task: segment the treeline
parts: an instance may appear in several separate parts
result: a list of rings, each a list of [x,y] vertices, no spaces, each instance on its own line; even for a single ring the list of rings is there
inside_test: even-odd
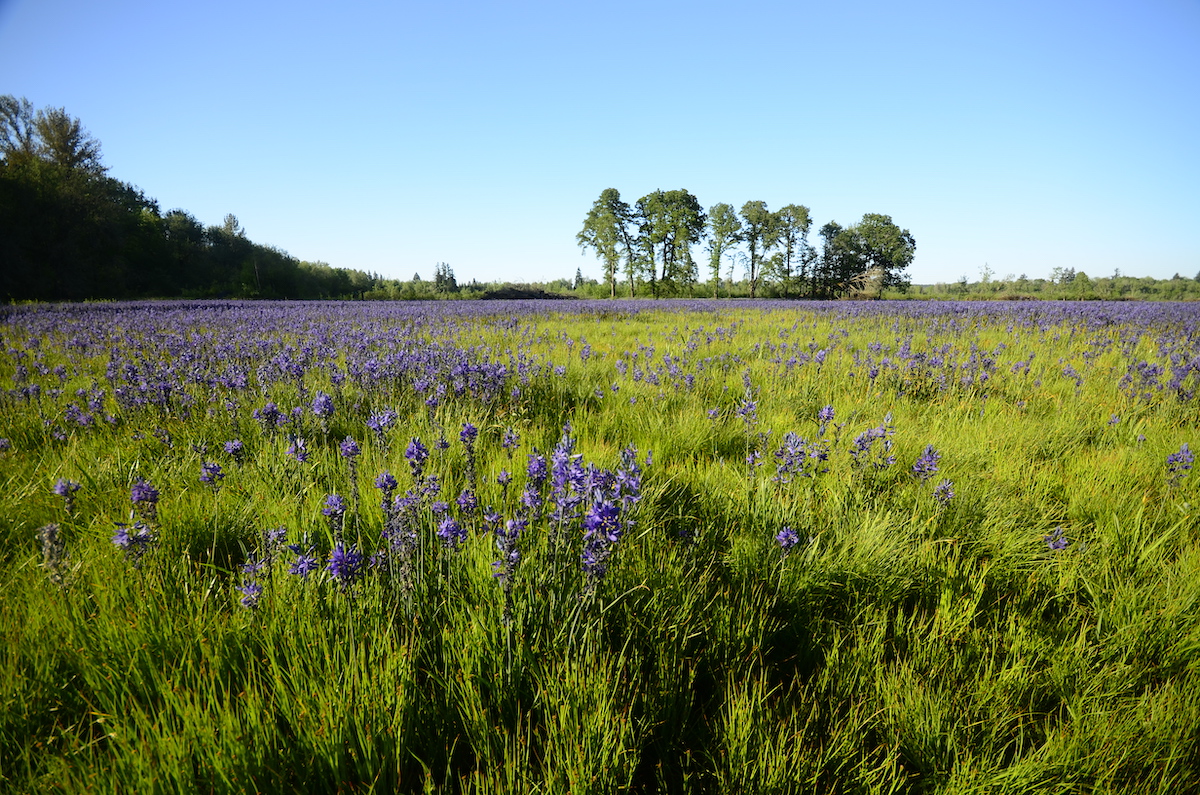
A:
[[[887,289],[905,290],[910,281],[905,271],[915,256],[915,238],[884,214],[865,214],[859,223],[846,227],[831,221],[820,228],[821,245],[817,248],[808,242],[812,224],[809,207],[793,203],[772,212],[763,201],[748,201],[737,211],[731,204],[719,203],[705,211],[696,197],[686,190],[657,190],[628,205],[615,188],[604,189],[588,213],[576,240],[583,250],[592,249],[601,262],[609,295],[616,298],[619,282],[631,298],[640,293],[655,297],[706,294],[715,297],[732,294],[735,268],[741,266],[751,299],[760,295],[799,298],[878,297]],[[692,253],[693,245],[705,244],[704,276]]]
[[[908,295],[913,298],[968,300],[1127,300],[1192,301],[1200,300],[1200,272],[1191,279],[1176,273],[1171,279],[1127,276],[1117,270],[1110,276],[1091,277],[1085,272],[1063,267],[1055,267],[1048,278],[1030,278],[1023,274],[1016,276],[1010,274],[998,279],[986,264],[976,281],[971,281],[965,275],[955,282],[915,286]]]
[[[27,100],[0,95],[0,300],[68,300],[188,297],[289,298],[358,298],[384,284],[377,275],[301,261],[279,249],[251,242],[232,213],[220,226],[205,226],[181,208],[161,214],[158,203],[130,184],[111,178],[101,160],[99,142],[62,108],[34,109]]]

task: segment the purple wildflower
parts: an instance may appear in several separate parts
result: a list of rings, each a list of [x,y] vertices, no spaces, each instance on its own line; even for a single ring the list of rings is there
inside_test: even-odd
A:
[[[817,416],[819,427],[818,436],[824,436],[829,425],[835,419],[835,411],[833,405],[826,405],[819,411]]]
[[[885,469],[895,463],[895,456],[890,454],[892,447],[892,442],[890,438],[893,432],[891,425],[892,417],[890,411],[885,417],[881,425],[875,428],[869,429],[855,438],[849,452],[855,463],[860,468],[871,466],[876,469]],[[881,449],[873,447],[877,440],[882,442]]]
[[[262,585],[253,580],[247,580],[237,589],[242,595],[239,601],[242,606],[251,609],[256,608],[258,604],[263,591]]]
[[[316,571],[319,565],[317,559],[310,554],[298,554],[295,561],[289,569],[289,573],[306,579],[312,572]]]
[[[344,500],[339,494],[328,494],[325,501],[325,506],[322,510],[323,514],[328,517],[339,516],[345,513],[346,507]]]
[[[1166,462],[1169,485],[1174,486],[1191,470],[1194,460],[1194,455],[1190,450],[1187,443],[1183,443],[1179,451],[1168,455]]]
[[[326,420],[331,417],[334,413],[335,408],[332,396],[322,391],[318,391],[315,396],[311,404],[312,412],[316,417]]]
[[[419,481],[423,478],[424,468],[429,456],[429,450],[415,436],[411,440],[405,452],[405,457],[408,461],[413,476],[415,480]]]
[[[943,478],[934,489],[933,496],[939,506],[944,507],[948,505],[955,495],[952,481]]]
[[[346,508],[345,502],[341,496],[336,494],[331,494],[326,496],[325,505],[321,513],[328,517],[330,532],[334,539],[340,539],[343,525]]]
[[[65,508],[68,515],[73,514],[74,504],[74,495],[81,487],[80,483],[67,479],[58,479],[53,488],[53,492],[64,499]]]
[[[292,457],[299,463],[304,463],[308,461],[308,453],[305,438],[297,436],[292,436],[290,445],[286,451],[286,454]]]
[[[142,556],[151,549],[157,537],[151,527],[139,520],[131,526],[123,523],[116,523],[117,530],[112,537],[112,543],[124,552],[126,559],[130,561],[135,568],[140,567]]]
[[[352,437],[348,436],[339,444],[340,454],[347,459],[353,459],[360,454],[361,449]]]
[[[464,424],[460,434],[460,440],[465,446],[469,447],[473,446],[478,435],[478,428],[469,422]]]
[[[149,522],[157,521],[157,505],[160,492],[143,479],[138,479],[131,488],[131,499],[134,509],[143,520]]]
[[[331,552],[327,568],[334,580],[343,588],[348,588],[359,577],[364,573],[365,558],[354,546],[346,546],[339,542],[334,547]]]
[[[461,515],[469,517],[474,515],[478,507],[478,501],[474,493],[468,489],[462,491],[456,500]]]
[[[493,562],[494,577],[500,582],[505,596],[505,608],[503,620],[506,625],[512,621],[513,600],[512,594],[516,571],[519,565],[521,556],[517,545],[521,535],[527,527],[527,521],[519,518],[507,520],[501,528],[499,515],[488,513],[487,520],[493,528],[496,546],[501,556],[499,560]]]
[[[219,481],[226,476],[218,464],[210,462],[205,462],[202,466],[199,481],[210,484],[215,492],[219,487]]]
[[[386,432],[397,419],[397,413],[391,409],[385,409],[382,411],[371,415],[366,422],[369,429],[373,431],[381,444],[386,441]]]
[[[398,483],[395,478],[389,472],[385,471],[378,476],[375,481],[375,487],[380,489],[384,494],[386,499],[390,499],[391,495],[398,487]]]
[[[505,430],[501,442],[501,446],[506,452],[511,460],[514,451],[519,445],[520,438],[519,433],[514,429],[510,428]]]
[[[243,442],[237,438],[224,443],[223,447],[226,454],[232,456],[236,464],[240,466],[244,463],[245,455],[245,450]]]
[[[1043,540],[1050,550],[1057,551],[1065,549],[1069,543],[1068,539],[1064,535],[1064,529],[1058,526],[1052,534],[1043,536]]]
[[[535,448],[533,452],[528,455],[527,476],[530,482],[538,486],[542,485],[548,477],[548,472],[547,463],[545,457],[539,454]]]
[[[467,537],[466,529],[452,518],[446,515],[438,524],[437,535],[442,541],[444,547],[453,549],[458,547]]]
[[[922,481],[928,480],[939,471],[940,454],[935,449],[932,445],[927,445],[921,456],[917,459],[912,468],[913,475]]]
[[[280,410],[274,402],[268,402],[265,406],[260,409],[255,409],[252,413],[253,418],[258,421],[266,431],[272,431],[287,422],[287,417]]]
[[[784,526],[775,537],[783,556],[786,557],[800,542],[799,536],[795,530],[788,526]]]

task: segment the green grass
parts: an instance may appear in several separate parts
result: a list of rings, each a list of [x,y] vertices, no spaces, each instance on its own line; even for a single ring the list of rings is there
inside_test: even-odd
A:
[[[296,381],[257,382],[246,391],[190,386],[191,401],[165,412],[118,407],[105,377],[106,349],[87,357],[67,343],[71,329],[48,333],[35,354],[17,314],[2,330],[6,346],[67,369],[61,397],[1,397],[0,433],[13,447],[0,455],[0,790],[11,792],[709,792],[964,793],[1200,791],[1200,523],[1195,472],[1169,485],[1164,462],[1185,441],[1197,447],[1197,405],[1165,396],[1133,401],[1117,385],[1130,361],[1160,357],[1151,333],[1123,353],[1119,329],[1061,325],[1009,330],[1004,320],[951,327],[909,318],[841,320],[827,313],[723,307],[712,311],[530,316],[515,326],[486,319],[418,327],[425,340],[525,357],[543,370],[490,402],[450,394],[433,410],[403,381],[367,387],[310,368],[303,393],[331,392],[338,408],[327,430],[308,418],[309,462],[287,457],[287,432],[265,432],[249,413],[271,399],[285,409],[304,404]],[[419,577],[411,589],[378,575],[342,589],[320,572],[305,580],[289,574],[290,554],[276,560],[256,609],[240,606],[241,565],[256,553],[264,530],[285,526],[292,544],[307,536],[323,555],[334,540],[322,510],[326,494],[359,495],[345,522],[346,539],[374,550],[385,527],[374,477],[386,469],[409,487],[404,449],[411,436],[425,440],[448,503],[468,484],[459,428],[478,425],[479,500],[510,518],[517,509],[527,453],[552,450],[568,422],[584,460],[611,469],[626,445],[651,454],[640,500],[603,581],[591,592],[579,567],[579,526],[556,548],[543,523],[523,536],[510,612],[493,570],[495,539],[476,528],[458,551],[441,550],[426,509]],[[958,359],[1005,344],[986,387],[885,370],[873,383],[865,374],[870,342],[895,348],[910,335],[912,348]],[[157,546],[136,569],[111,545],[114,523],[130,521],[129,486],[140,477],[160,488]],[[789,430],[814,440],[818,410],[835,406],[826,474],[777,484],[772,453]],[[848,453],[854,438],[891,414],[894,466],[857,468]],[[94,382],[108,391],[105,410],[117,420],[80,429],[61,420],[63,407]],[[42,562],[38,527],[58,522],[69,554],[58,585]],[[813,341],[827,360],[789,367],[764,345]],[[938,476],[922,483],[909,468],[930,443],[942,454]],[[381,445],[364,424],[380,408],[394,408],[400,419]],[[634,380],[634,368],[655,369],[667,354],[680,362],[681,375]],[[70,516],[51,488],[59,477],[82,483]],[[204,461],[219,461],[227,474],[217,491],[197,479]],[[347,434],[363,447],[352,472],[337,451]],[[758,405],[755,423],[740,418],[746,376]],[[784,557],[774,537],[786,524],[802,542]],[[244,466],[224,455],[221,444],[236,437],[247,445]],[[511,460],[499,444],[506,428],[521,432],[521,447]],[[955,498],[940,506],[932,492],[941,477],[953,481]],[[159,345],[170,336],[130,330],[128,344]],[[282,324],[272,337],[296,346],[310,339]],[[1069,547],[1052,551],[1042,538],[1062,527]],[[0,359],[0,381],[14,384],[16,359]],[[746,466],[747,443],[761,445],[762,467]],[[1061,358],[1082,374],[1082,387],[1062,374]],[[506,493],[494,481],[503,468],[516,476]],[[356,354],[345,347],[333,358],[343,370]],[[1027,375],[1009,368],[1035,353]]]

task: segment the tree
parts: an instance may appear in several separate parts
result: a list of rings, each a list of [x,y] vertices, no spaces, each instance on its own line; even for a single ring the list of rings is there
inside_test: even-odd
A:
[[[39,140],[39,153],[44,159],[57,165],[87,173],[94,176],[100,176],[107,172],[101,161],[99,142],[86,131],[79,120],[70,116],[63,108],[50,108],[39,112],[34,123]]]
[[[859,244],[858,252],[862,258],[863,270],[878,269],[882,275],[879,291],[893,286],[905,289],[909,283],[909,277],[904,272],[915,256],[915,240],[909,230],[899,228],[889,216],[880,214],[865,214],[859,224],[853,227]]]
[[[229,213],[224,217],[222,226],[220,228],[221,232],[225,235],[232,238],[245,238],[245,231],[235,214]]]
[[[750,287],[750,297],[755,299],[760,275],[761,259],[778,243],[778,219],[769,209],[764,201],[747,201],[740,210],[743,223],[742,239],[749,247],[749,257],[747,265],[747,274]]]
[[[698,200],[686,190],[657,190],[637,200],[634,213],[638,224],[638,248],[642,255],[641,263],[650,283],[652,294],[657,298],[660,284],[668,293],[677,293],[693,284],[697,278],[696,266],[691,254],[691,245],[701,240],[707,221],[706,216]],[[661,280],[657,274],[657,261],[662,263]]]
[[[863,266],[858,252],[859,242],[853,228],[847,229],[834,221],[830,221],[821,228],[819,233],[823,241],[821,254],[816,263],[814,278],[817,297],[830,298],[847,294],[851,288],[852,281],[862,272]]]
[[[438,293],[442,293],[446,294],[458,292],[458,286],[453,271],[447,263],[438,262],[435,268],[434,290]]]
[[[732,205],[724,203],[718,203],[709,209],[709,244],[707,249],[709,254],[709,264],[713,288],[713,298],[719,297],[720,271],[722,259],[740,240],[742,225]]]
[[[665,237],[663,241],[663,284],[669,292],[676,293],[686,289],[690,291],[698,276],[695,263],[691,253],[691,246],[702,239],[707,223],[707,217],[697,198],[685,189],[667,191],[663,194]]]
[[[662,190],[656,190],[636,200],[633,215],[637,229],[636,245],[638,253],[639,269],[647,278],[653,297],[658,298],[658,284],[656,255],[658,246],[664,242],[667,236],[665,219],[665,198]]]
[[[782,248],[780,264],[777,269],[784,297],[788,297],[789,289],[793,280],[794,270],[799,267],[799,281],[803,290],[808,277],[808,268],[812,260],[812,254],[806,237],[811,226],[810,210],[806,206],[790,204],[782,208],[776,213],[779,243]]]
[[[22,158],[29,160],[37,156],[37,132],[35,124],[35,113],[32,105],[25,97],[19,100],[11,95],[2,95],[0,99],[0,157],[6,164]]]
[[[630,208],[621,198],[618,190],[607,187],[596,201],[585,219],[583,228],[577,235],[577,241],[582,251],[592,247],[603,264],[605,279],[610,288],[610,297],[615,298],[616,290],[616,276],[620,263],[623,248],[628,258],[632,258],[628,227],[630,220]],[[631,274],[630,286],[632,298],[633,285]]]

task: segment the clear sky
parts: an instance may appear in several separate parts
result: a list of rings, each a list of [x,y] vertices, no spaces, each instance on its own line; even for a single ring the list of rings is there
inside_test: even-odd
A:
[[[1103,275],[1195,276],[1200,269],[1200,0],[945,2],[709,2],[705,0],[338,2],[227,0],[182,3],[147,0],[0,0],[0,91],[72,113],[99,140],[110,175],[139,187],[165,210],[182,207],[208,226],[234,212],[253,241],[279,247],[299,258],[401,278],[432,278],[435,262],[448,262],[459,279],[534,281],[602,273],[593,254],[582,255],[574,239],[592,202],[609,186],[630,203],[654,189],[687,188],[705,205],[763,200],[773,209],[793,202],[811,208],[815,231],[830,219],[847,226],[868,213],[886,213],[915,236],[918,251],[909,272],[917,284],[978,277],[985,264],[999,277],[1046,277],[1056,265]]]

